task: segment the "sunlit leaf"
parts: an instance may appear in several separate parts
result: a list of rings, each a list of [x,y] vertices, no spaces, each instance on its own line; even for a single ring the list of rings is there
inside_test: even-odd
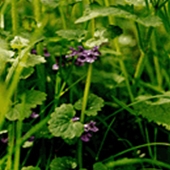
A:
[[[107,168],[102,162],[98,162],[93,165],[93,170],[107,170]]]
[[[86,115],[91,116],[96,116],[98,111],[102,110],[101,109],[104,105],[104,100],[100,97],[98,97],[98,96],[94,94],[90,94],[88,97],[87,106],[85,113]],[[74,106],[77,110],[81,110],[82,106],[82,103],[83,99],[82,98],[76,102]]]
[[[84,39],[87,32],[86,30],[82,30],[79,29],[75,30],[60,30],[56,32],[57,34],[63,38],[67,39],[68,40],[78,40],[78,42],[80,42]]]
[[[135,21],[147,27],[151,26],[155,27],[160,25],[162,24],[161,19],[157,16],[151,15],[151,14],[147,16],[140,16],[134,13],[132,13],[129,9],[129,11],[124,8],[123,8],[120,6],[117,6],[113,7],[100,7],[93,9],[87,9],[82,17],[81,17],[74,22],[77,23],[81,23],[92,19],[98,17],[103,17],[112,15],[118,17],[126,19],[131,19],[129,20]]]
[[[61,106],[56,108],[55,110],[56,111],[51,114],[51,118],[48,123],[49,123],[49,129],[52,134],[57,137],[63,137],[61,138],[65,139],[67,138],[72,139],[76,137],[80,137],[84,130],[84,127],[82,123],[78,122],[76,122],[72,121],[72,119],[75,115],[75,111],[72,105],[70,104],[62,104]]]
[[[11,48],[16,49],[20,49],[24,47],[27,47],[29,43],[29,40],[20,36],[15,36],[13,40],[10,42]]]
[[[28,166],[26,167],[24,167],[20,170],[42,170],[38,167]]]
[[[68,170],[75,169],[77,166],[76,160],[74,158],[70,157],[60,157],[53,159],[50,165],[50,170]]]

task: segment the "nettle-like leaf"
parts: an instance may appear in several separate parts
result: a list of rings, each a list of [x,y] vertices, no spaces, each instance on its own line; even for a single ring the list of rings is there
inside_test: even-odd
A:
[[[21,167],[23,168],[20,170],[42,170],[38,167],[29,166],[25,167]]]
[[[49,123],[49,129],[52,134],[57,137],[62,137],[64,139],[72,139],[76,137],[80,137],[84,130],[84,127],[82,123],[78,122],[76,122],[72,121],[72,119],[75,115],[76,113],[72,105],[70,104],[62,104],[61,106],[56,108],[55,110],[56,111],[51,114],[51,118],[48,123]]]
[[[162,24],[161,19],[157,16],[151,15],[151,14],[147,16],[143,16],[139,17],[140,16],[136,14],[129,10],[125,10],[127,9],[123,6],[118,5],[120,6],[110,7],[98,7],[93,9],[89,9],[89,8],[85,11],[84,15],[75,21],[75,23],[80,23],[85,22],[94,18],[99,17],[103,17],[112,15],[118,17],[126,19],[129,19],[137,22],[147,27],[151,26],[155,27],[160,25]]]
[[[138,104],[137,104],[134,106],[136,114],[139,115],[143,116],[145,118],[150,122],[154,122],[165,127],[168,130],[170,130],[170,99],[168,98],[160,98],[159,100],[155,102],[147,101],[143,101]]]
[[[21,95],[21,98],[20,96],[21,103],[19,103],[15,105],[7,112],[6,117],[9,120],[14,121],[19,119],[22,120],[29,117],[30,116],[32,112],[31,109],[36,107],[37,105],[41,105],[42,103],[46,98],[46,94],[43,92],[35,90],[29,90],[31,91],[26,91],[25,93]]]
[[[78,42],[80,42],[84,39],[86,34],[87,34],[87,31],[86,30],[82,30],[78,29],[76,30],[60,30],[56,32],[57,34],[63,38],[64,38],[70,41],[71,40],[78,40]]]
[[[98,97],[98,96],[94,94],[90,94],[88,97],[87,106],[85,113],[86,115],[91,116],[96,116],[98,111],[102,110],[101,109],[104,105],[104,100],[100,97]],[[83,99],[82,98],[78,100],[74,105],[74,106],[77,110],[81,110],[82,108],[82,103]]]
[[[70,157],[60,157],[53,159],[50,165],[50,170],[68,170],[75,169],[77,166],[76,160],[74,158]]]

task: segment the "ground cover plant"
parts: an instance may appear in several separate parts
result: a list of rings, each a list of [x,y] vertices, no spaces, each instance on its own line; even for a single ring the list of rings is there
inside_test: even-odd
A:
[[[170,37],[169,33],[170,27],[170,2],[166,0],[0,0],[0,7],[0,170],[69,170],[73,169],[86,170],[159,170],[170,169],[170,122]]]

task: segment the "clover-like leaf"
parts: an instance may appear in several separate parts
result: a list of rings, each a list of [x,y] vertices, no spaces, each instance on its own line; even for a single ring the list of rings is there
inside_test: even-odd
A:
[[[84,127],[82,123],[78,122],[74,122],[72,119],[75,115],[75,111],[72,105],[70,104],[62,104],[61,106],[56,108],[54,113],[53,111],[52,115],[51,113],[51,118],[48,123],[49,123],[49,129],[52,134],[57,137],[62,137],[64,139],[72,139],[76,137],[80,137],[84,130]]]
[[[21,167],[23,168],[20,170],[42,170],[38,167],[29,166],[25,167]]]
[[[76,160],[74,158],[70,157],[60,157],[53,159],[50,165],[50,170],[68,170],[75,169],[77,166]]]
[[[104,100],[100,97],[98,97],[98,96],[94,94],[90,94],[88,97],[87,106],[85,113],[86,115],[91,116],[96,116],[98,111],[102,110],[101,109],[104,105]],[[76,102],[74,106],[77,110],[81,110],[82,106],[82,101],[83,99],[82,98]]]

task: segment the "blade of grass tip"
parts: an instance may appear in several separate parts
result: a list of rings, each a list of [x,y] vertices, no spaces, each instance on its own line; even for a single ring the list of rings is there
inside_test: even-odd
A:
[[[100,146],[96,155],[95,160],[98,161],[100,153],[102,149],[107,136],[109,131],[115,120],[115,118],[113,119],[112,120],[109,125],[107,129],[101,142]]]

